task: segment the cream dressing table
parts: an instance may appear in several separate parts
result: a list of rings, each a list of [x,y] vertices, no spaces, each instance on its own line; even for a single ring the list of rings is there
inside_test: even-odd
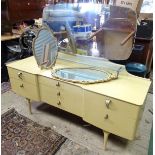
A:
[[[54,78],[51,73],[51,69],[40,69],[37,64],[33,56],[29,58],[24,59],[13,62],[7,64],[12,90],[18,94],[27,98],[29,103],[30,111],[31,113],[31,104],[30,100],[45,102],[51,105],[76,115],[80,117],[85,121],[103,130],[104,134],[104,147],[105,149],[108,138],[109,133],[111,133],[127,139],[132,140],[135,138],[136,130],[144,108],[144,103],[150,84],[150,80],[134,76],[126,72],[125,67],[117,64],[114,64],[108,61],[104,61],[97,58],[86,58],[81,56],[64,54],[59,52],[57,60],[55,65],[52,70],[60,68],[75,67],[97,67],[107,69],[106,65],[114,69],[117,68],[122,67],[122,68],[117,79],[102,83],[88,84],[82,84],[64,81],[59,79]]]

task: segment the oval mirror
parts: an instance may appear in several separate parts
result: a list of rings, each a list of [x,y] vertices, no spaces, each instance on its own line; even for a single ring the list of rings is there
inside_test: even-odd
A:
[[[100,70],[96,68],[97,69],[93,68],[63,68],[61,69],[56,69],[52,74],[53,77],[64,80],[65,81],[67,81],[77,83],[88,84],[104,82],[112,80],[117,78],[117,74],[114,74],[104,70]]]
[[[58,53],[57,39],[54,37],[53,33],[48,27],[44,26],[43,28],[39,29],[39,30],[35,38],[34,37],[32,48],[34,55],[35,58],[39,67],[44,68],[49,68],[55,65],[56,60]]]

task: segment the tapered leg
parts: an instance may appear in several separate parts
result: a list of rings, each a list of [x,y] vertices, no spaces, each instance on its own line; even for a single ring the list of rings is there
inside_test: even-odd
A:
[[[28,101],[29,111],[31,115],[32,113],[31,104],[31,100],[27,98],[25,99]]]
[[[104,142],[103,147],[104,145],[104,150],[106,150],[107,140],[108,142],[108,137],[110,133],[105,131],[103,131],[104,135]]]

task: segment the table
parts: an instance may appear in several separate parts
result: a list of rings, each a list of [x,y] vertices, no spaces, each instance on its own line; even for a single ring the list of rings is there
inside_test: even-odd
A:
[[[38,67],[34,57],[33,56],[25,59],[12,62],[7,64],[12,90],[18,94],[28,99],[30,114],[31,112],[31,106],[32,100],[44,102],[63,110],[71,113],[76,115],[80,117],[85,121],[103,130],[104,134],[104,140],[103,145],[105,149],[109,134],[111,133],[129,140],[133,140],[136,136],[137,127],[145,106],[144,102],[150,85],[150,80],[145,78],[137,77],[126,72],[125,67],[121,65],[115,64],[111,62],[100,59],[82,56],[63,54],[65,53],[59,53],[55,66],[51,69],[42,69],[42,70]],[[92,67],[92,65],[109,70],[117,68],[122,67],[122,69],[119,75],[118,79],[103,83],[89,84],[81,84],[63,81],[64,80],[57,79],[52,76],[51,71],[59,68],[78,67]],[[110,69],[106,67],[105,66],[111,67]]]
[[[17,39],[21,36],[17,34],[12,34],[14,35],[1,35],[1,41],[6,41],[14,39]]]

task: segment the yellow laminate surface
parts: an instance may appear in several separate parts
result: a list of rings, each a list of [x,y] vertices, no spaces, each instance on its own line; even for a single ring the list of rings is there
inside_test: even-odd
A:
[[[23,72],[25,71],[15,69],[13,68],[8,68],[9,77],[12,78],[25,82],[27,82],[34,85],[37,85],[37,76],[31,73]]]
[[[151,82],[147,79],[138,77],[131,75],[126,71],[124,66],[115,64],[105,61],[96,59],[92,59],[67,55],[60,54],[58,58],[55,66],[51,69],[45,69],[41,70],[38,66],[33,56],[22,60],[12,62],[7,64],[12,88],[15,92],[29,99],[45,102],[66,111],[74,114],[83,118],[87,122],[97,127],[101,128],[104,132],[104,148],[106,145],[109,133],[112,133],[130,140],[133,140],[135,137],[137,127],[143,111],[145,98],[146,96]],[[118,68],[122,68],[120,73],[118,79],[107,82],[87,85],[68,82],[53,78],[51,72],[55,69],[61,68],[76,67],[92,67],[91,64],[95,64],[95,67],[99,67],[112,72],[115,73]],[[111,70],[116,68],[116,70]],[[31,107],[30,110],[31,113]]]
[[[99,94],[107,96],[130,103],[136,105],[143,105],[146,96],[151,82],[150,81],[149,79],[141,78],[142,77],[137,77],[133,75],[129,74],[124,70],[125,71],[120,72],[118,79],[103,83],[92,84],[86,85],[74,83],[69,83],[72,85],[79,86],[85,90],[93,92]],[[52,69],[45,69],[41,70],[37,65],[36,61],[35,61],[34,57],[30,57],[22,60],[17,61],[7,64],[8,67],[18,69],[16,70],[21,70],[28,73],[35,74],[46,77],[51,79],[53,78],[51,74]],[[69,67],[79,67],[83,66],[84,67],[86,66],[87,68],[87,65],[77,64],[79,63],[68,62],[61,60],[57,60],[56,64],[53,68],[53,69]],[[68,83],[70,82],[65,82]]]
[[[140,114],[141,107],[128,103],[113,99],[102,95],[96,94],[92,92],[86,91],[84,91],[84,117],[83,117],[85,121],[89,122],[91,124],[111,133],[115,134],[130,140],[134,139],[139,118],[140,118],[139,114]],[[106,100],[110,100],[110,103],[108,107],[105,105]]]
[[[25,97],[28,98],[29,98],[36,101],[40,101],[39,93],[38,91],[38,87],[35,85],[31,85],[33,84],[22,81],[12,78],[10,78],[11,85],[12,89],[13,90],[20,95]]]

